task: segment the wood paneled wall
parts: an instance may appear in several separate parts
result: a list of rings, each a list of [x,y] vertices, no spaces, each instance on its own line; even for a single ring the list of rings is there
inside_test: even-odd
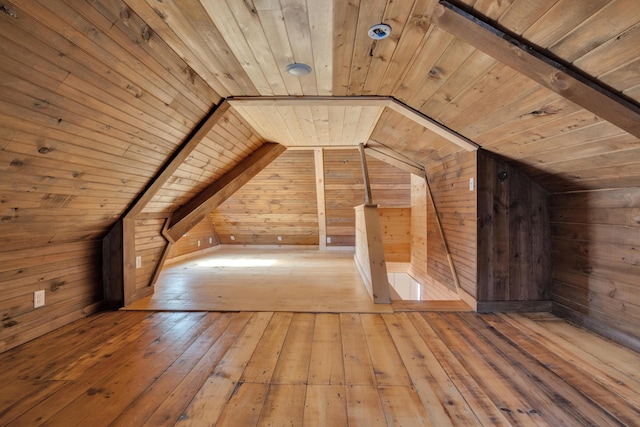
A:
[[[101,241],[85,241],[80,242],[51,245],[31,249],[15,250],[3,245],[0,249],[0,352],[7,350],[96,311],[100,308],[102,299],[102,289],[94,284],[100,282],[101,273],[100,266],[95,260],[100,258]],[[45,290],[45,306],[33,309],[34,291]]]
[[[4,2],[0,20],[0,75],[2,79],[0,104],[0,233],[2,244],[0,251],[0,307],[2,318],[0,351],[45,333],[95,310],[102,299],[100,241],[192,128],[221,98],[167,43],[121,1],[99,2]],[[44,308],[33,309],[33,290],[46,289]]]
[[[262,146],[264,139],[254,133],[250,126],[233,109],[229,109],[224,114],[212,127],[207,134],[159,190],[144,208],[143,213],[163,213],[168,215],[187,203],[210,184],[217,181],[245,158]]]
[[[300,151],[288,151],[284,153],[214,211],[210,217],[221,243],[226,244],[273,244],[318,245],[318,223],[314,159],[313,149]],[[235,240],[231,240],[231,236],[235,236]],[[279,235],[283,240],[278,240]]]
[[[550,202],[551,237],[553,258],[552,295],[555,311],[629,346],[635,340],[634,348],[640,348],[640,187],[626,188],[552,195]]]
[[[480,149],[478,153],[478,301],[504,302],[513,301],[545,301],[549,299],[551,265],[548,214],[548,197],[546,191],[510,165]]]
[[[209,217],[207,217],[190,230],[186,235],[176,241],[171,247],[168,254],[167,259],[171,259],[207,249],[219,245],[219,239],[214,229]]]
[[[364,203],[364,188],[361,163],[359,152],[355,150],[325,150],[324,155],[326,220],[327,224],[327,237],[331,237],[331,242],[326,246],[353,246],[355,242],[355,222],[354,207]],[[373,203],[383,207],[406,207],[410,205],[410,174],[372,157],[367,157],[367,163],[372,193]]]
[[[475,298],[476,293],[476,191],[470,190],[469,180],[476,177],[476,152],[459,152],[448,157],[442,161],[435,161],[427,164],[427,175],[446,241],[450,251],[461,288]],[[436,213],[431,202],[427,200],[427,274],[453,291],[455,286],[440,231],[437,224]]]
[[[411,254],[411,208],[385,208],[381,207],[378,210],[384,250],[385,262],[410,262]]]

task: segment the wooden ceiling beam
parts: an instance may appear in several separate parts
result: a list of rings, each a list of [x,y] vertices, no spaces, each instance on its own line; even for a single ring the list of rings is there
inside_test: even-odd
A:
[[[230,107],[228,102],[224,101],[213,108],[210,112],[190,134],[182,145],[168,160],[160,171],[145,189],[138,197],[124,215],[127,218],[134,218],[140,213],[189,156],[198,145],[207,135],[218,121],[223,117]]]
[[[267,142],[255,151],[219,179],[211,184],[174,213],[165,232],[172,240],[176,241],[194,226],[201,221],[212,211],[226,200],[285,151],[286,147],[276,143]]]
[[[458,38],[547,88],[635,136],[640,138],[640,108],[636,105],[597,81],[587,78],[569,66],[562,64],[539,51],[534,46],[515,38],[492,26],[486,22],[447,2],[442,1],[436,6],[432,19],[433,23]]]
[[[301,97],[287,96],[262,96],[260,97],[236,97],[228,98],[227,101],[233,106],[296,106],[300,105],[311,106],[375,106],[386,107],[389,101],[389,97],[373,96],[360,96],[356,97],[342,96],[305,96]]]
[[[418,176],[424,176],[424,169],[406,161],[401,160],[399,155],[394,151],[381,146],[375,146],[365,145],[365,150],[366,154],[406,172],[412,173]],[[374,140],[370,140],[371,142],[376,143]]]
[[[453,131],[444,125],[394,99],[389,100],[388,107],[392,110],[415,122],[417,124],[442,137],[468,151],[474,151],[478,149],[479,145]]]

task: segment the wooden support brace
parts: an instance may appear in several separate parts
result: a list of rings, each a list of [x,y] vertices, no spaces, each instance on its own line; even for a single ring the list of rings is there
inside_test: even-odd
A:
[[[610,89],[597,81],[584,76],[568,65],[564,65],[540,52],[535,47],[513,37],[448,2],[442,1],[434,10],[432,22],[459,39],[467,43],[547,88],[635,136],[640,138],[640,107]]]
[[[364,144],[360,143],[358,147],[360,154],[363,177],[365,192],[365,203],[368,207],[373,204],[372,200],[372,196],[370,183],[369,178],[365,152],[364,149]]]
[[[375,147],[367,145],[365,149],[366,154],[393,166],[401,170],[420,176],[424,176],[424,169],[416,164],[401,160],[401,155],[393,150],[380,146],[375,146]],[[370,141],[375,143],[375,141],[371,140]]]
[[[210,185],[174,213],[164,234],[171,240],[176,241],[183,235],[206,217],[212,211],[226,200],[286,150],[286,147],[276,143],[266,143],[242,161],[218,180]]]
[[[460,297],[460,287],[459,280],[447,242],[443,227],[441,223],[439,214],[428,179],[426,171],[424,173],[424,177],[428,194],[428,197],[431,201],[440,235],[441,237],[449,265],[454,283],[456,292]]]
[[[228,102],[224,101],[213,109],[203,121],[196,127],[183,144],[171,157],[152,181],[124,215],[128,218],[135,218],[147,205],[175,172],[179,168],[192,152],[211,130],[218,121],[227,111],[230,107]]]
[[[417,124],[442,137],[468,151],[474,151],[478,149],[479,145],[460,135],[442,124],[396,100],[393,99],[389,101],[388,108],[396,112],[413,121]]]

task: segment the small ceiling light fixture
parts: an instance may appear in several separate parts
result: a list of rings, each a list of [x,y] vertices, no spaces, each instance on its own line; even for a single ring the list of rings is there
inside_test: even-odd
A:
[[[381,40],[388,37],[391,32],[391,27],[388,25],[383,23],[372,26],[368,31],[368,35],[371,39],[376,40]]]
[[[302,63],[293,63],[286,66],[286,72],[294,76],[299,77],[305,76],[311,73],[312,69],[309,65]]]

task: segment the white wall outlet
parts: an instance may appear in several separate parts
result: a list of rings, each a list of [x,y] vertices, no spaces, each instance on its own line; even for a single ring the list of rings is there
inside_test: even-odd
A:
[[[469,179],[469,189],[470,191],[474,191],[475,186],[474,179],[473,177]]]
[[[235,236],[234,235],[230,235],[230,240],[235,241]]]
[[[212,244],[213,242],[213,240],[211,236],[209,239],[209,244]]]
[[[331,243],[331,237],[327,237],[326,239],[326,243]]]
[[[142,266],[142,257],[140,256],[136,256],[136,268],[141,268]]]
[[[201,246],[201,242],[199,239],[197,242],[197,246],[200,247]]]
[[[34,292],[34,308],[36,308],[41,307],[45,305],[45,290],[39,290]]]
[[[277,236],[277,240],[280,241],[282,241],[282,237],[281,236]]]

